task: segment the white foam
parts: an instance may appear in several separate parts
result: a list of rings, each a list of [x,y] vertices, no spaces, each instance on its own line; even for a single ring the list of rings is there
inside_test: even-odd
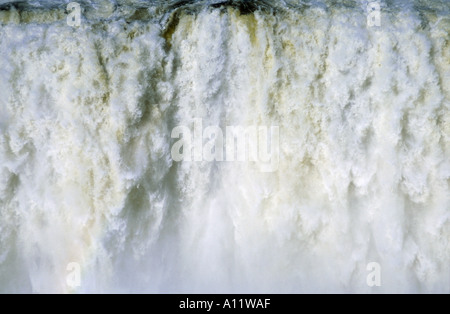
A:
[[[449,68],[448,44],[449,18],[426,12],[431,26],[423,30],[421,17],[413,10],[384,12],[380,28],[368,28],[364,11],[348,7],[312,7],[300,13],[292,9],[281,15],[258,12],[242,16],[235,10],[207,10],[191,15],[181,13],[172,35],[156,22],[115,19],[102,22],[85,20],[77,30],[57,18],[48,23],[4,19],[0,28],[0,213],[0,292],[72,292],[66,284],[67,264],[74,261],[82,266],[81,292],[450,292],[449,135]],[[280,163],[276,173],[261,173],[252,163],[174,163],[171,158],[171,129],[177,125],[191,126],[194,118],[202,118],[204,125],[275,125],[280,126]],[[379,262],[382,272],[382,287],[366,286],[367,263]]]

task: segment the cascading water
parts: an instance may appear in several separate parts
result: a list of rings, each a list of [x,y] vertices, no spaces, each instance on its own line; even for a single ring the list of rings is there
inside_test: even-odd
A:
[[[19,2],[0,0],[0,292],[277,292],[450,292],[450,3],[446,1],[380,1],[381,13],[380,27],[367,25],[367,1],[96,1],[78,1],[83,11],[79,28],[67,25],[67,1],[42,0]],[[192,129],[200,118],[204,127],[251,126],[279,126],[279,160],[275,171],[261,172],[257,162],[227,161],[174,161],[172,130],[179,125]],[[380,265],[381,286],[367,285],[368,264],[374,262]],[[71,263],[81,266],[80,284],[73,287],[67,284]]]

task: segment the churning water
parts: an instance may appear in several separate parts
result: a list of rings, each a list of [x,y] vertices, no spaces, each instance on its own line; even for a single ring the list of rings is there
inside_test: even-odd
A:
[[[17,2],[0,0],[0,292],[353,292],[450,292],[450,1],[380,1],[380,25],[368,25],[367,1],[146,1],[140,0],[78,1],[82,9],[80,27],[68,25],[67,1],[34,0]],[[261,172],[256,161],[174,161],[172,131],[179,125],[192,129],[200,118],[204,127],[251,126],[279,126],[279,160],[275,171]],[[380,264],[381,286],[368,285],[368,264],[374,262]],[[79,265],[79,283],[68,280]]]

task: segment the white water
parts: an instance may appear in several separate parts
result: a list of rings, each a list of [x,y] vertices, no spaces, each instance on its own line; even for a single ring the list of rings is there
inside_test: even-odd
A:
[[[120,10],[101,1],[98,9],[86,8],[80,29],[67,26],[63,9],[0,10],[0,292],[366,292],[450,292],[450,36],[449,2],[430,1],[428,10],[420,0],[416,4],[393,9],[383,3],[381,27],[368,28],[363,4],[338,6],[320,2],[300,8],[289,6],[278,12],[258,11],[244,16],[234,9],[198,9],[190,15],[182,7],[171,16],[152,7],[135,15],[133,5]],[[261,173],[256,164],[237,162],[173,162],[170,154],[172,129],[179,124],[191,127],[195,118],[203,118],[203,125],[268,125],[280,126],[280,162],[277,172]],[[368,287],[366,264],[377,261],[381,267],[381,287]],[[70,261],[82,265],[81,285],[73,290],[66,283]]]

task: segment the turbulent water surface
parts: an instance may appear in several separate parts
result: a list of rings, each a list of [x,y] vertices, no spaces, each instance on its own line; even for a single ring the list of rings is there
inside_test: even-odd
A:
[[[19,2],[0,0],[0,292],[397,292],[450,292],[450,3],[446,1],[381,1],[381,26],[368,26],[366,1],[145,1],[141,0],[81,1],[82,15],[79,28],[67,25],[67,1],[36,0]],[[192,128],[196,118],[205,126],[279,126],[279,162],[275,172],[260,172],[257,162],[175,162],[171,155],[173,127],[183,125]],[[381,286],[370,287],[367,282],[371,261],[380,264]],[[80,285],[70,285],[71,263],[81,266]]]

